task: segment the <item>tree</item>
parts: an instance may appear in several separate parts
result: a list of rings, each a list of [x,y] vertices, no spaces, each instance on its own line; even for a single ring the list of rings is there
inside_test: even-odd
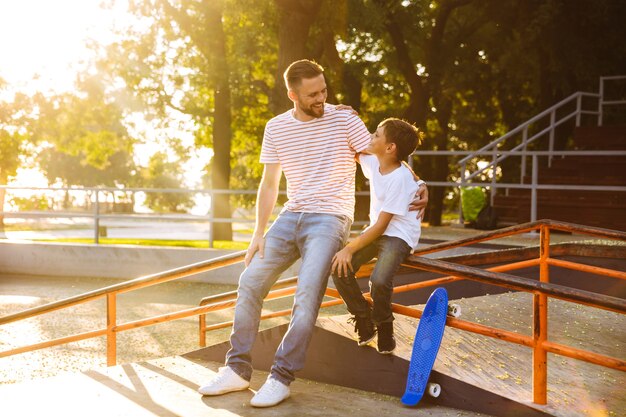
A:
[[[27,97],[22,94],[16,94],[12,101],[0,101],[0,185],[6,185],[15,176],[20,165],[20,157],[26,153],[26,145],[29,138],[24,128],[25,120],[29,112],[29,101]],[[0,187],[0,212],[4,211],[4,206],[6,195],[6,190]],[[0,214],[0,234],[4,234],[4,215]],[[6,88],[6,82],[0,78],[0,93]]]
[[[151,188],[174,189],[182,189],[181,185],[183,181],[180,171],[178,161],[168,161],[168,156],[162,152],[157,152],[151,156],[148,166],[140,171],[142,181],[146,186]],[[151,192],[146,194],[146,205],[153,210],[158,211],[183,212],[193,206],[193,198],[187,193],[177,193],[173,192],[161,193],[155,193]]]
[[[356,66],[365,67],[364,75],[363,104],[366,114],[372,112],[378,120],[391,115],[400,115],[426,132],[427,138],[423,146],[428,149],[448,150],[453,143],[451,127],[459,90],[457,84],[460,67],[465,73],[475,74],[478,67],[478,56],[465,53],[464,48],[470,44],[469,51],[474,50],[471,43],[489,23],[489,2],[477,0],[449,0],[428,3],[412,1],[377,0],[373,2],[352,1],[350,27],[344,42],[350,47],[343,55]],[[435,159],[420,159],[422,174],[427,179],[438,181],[447,181],[449,172],[449,158],[439,157]],[[430,202],[426,220],[435,225],[440,224],[443,207],[444,188],[434,187],[430,192]]]
[[[33,122],[32,131],[33,137],[41,148],[39,161],[40,167],[51,183],[59,181],[65,186],[79,185],[86,186],[128,186],[135,168],[132,156],[135,140],[131,137],[122,122],[123,115],[117,104],[109,99],[101,82],[97,77],[89,77],[78,81],[78,93],[65,93],[47,97],[40,94],[34,98],[38,112],[38,118]]]
[[[258,158],[265,121],[292,106],[285,94],[282,74],[288,63],[301,58],[314,58],[326,68],[330,102],[341,101],[359,109],[370,130],[385,117],[402,116],[426,131],[425,149],[467,149],[480,147],[557,100],[588,81],[594,71],[618,68],[618,55],[607,51],[624,51],[623,30],[618,22],[624,7],[613,0],[583,1],[572,7],[564,0],[517,0],[505,3],[492,0],[445,0],[428,2],[400,0],[342,0],[338,1],[288,0],[139,0],[132,3],[132,11],[143,21],[129,30],[120,41],[109,48],[101,63],[113,76],[123,80],[133,95],[133,106],[166,123],[174,111],[186,114],[194,121],[195,146],[214,148],[209,185],[216,188],[255,188],[262,171]],[[418,172],[428,180],[444,181],[454,179],[458,168],[451,159],[418,157]],[[446,190],[433,186],[427,217],[431,224],[440,224]],[[215,208],[230,216],[227,196]],[[238,204],[250,204],[251,197],[237,198]],[[581,45],[580,53],[571,45]],[[581,21],[587,30],[580,31]],[[609,21],[608,29],[600,30]]]
[[[131,11],[151,24],[143,28],[132,30],[126,38],[108,48],[107,55],[101,64],[107,67],[112,74],[122,78],[139,99],[160,117],[167,117],[168,112],[177,111],[192,117],[196,125],[196,146],[211,146],[214,152],[210,167],[210,186],[217,189],[230,189],[232,127],[230,70],[227,50],[228,46],[224,28],[224,0],[183,0],[177,3],[164,0],[147,0],[133,4]],[[218,194],[215,198],[215,217],[231,217],[231,210],[228,195]],[[232,229],[229,223],[216,223],[215,239],[232,240]]]
[[[76,84],[77,89],[75,93],[64,93],[48,96],[37,94],[33,97],[33,104],[36,110],[36,116],[32,119],[29,129],[38,152],[37,164],[50,183],[61,182],[65,187],[76,186],[85,186],[89,187],[104,186],[114,187],[118,186],[127,187],[132,184],[135,165],[133,159],[133,150],[136,140],[131,137],[123,123],[123,114],[118,105],[107,92],[101,79],[96,75],[80,74]],[[63,204],[64,208],[70,208],[69,191],[66,191]]]

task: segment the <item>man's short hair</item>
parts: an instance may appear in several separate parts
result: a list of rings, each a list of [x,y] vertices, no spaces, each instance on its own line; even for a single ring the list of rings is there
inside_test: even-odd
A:
[[[294,90],[300,86],[303,79],[308,79],[316,77],[324,72],[324,70],[322,66],[311,60],[303,59],[294,62],[288,66],[283,75],[286,85],[288,89]]]
[[[385,136],[387,143],[394,143],[396,146],[396,156],[399,162],[407,159],[415,150],[418,145],[420,145],[423,138],[423,132],[413,125],[403,120],[395,118],[389,118],[382,121],[379,125],[379,127],[383,127]]]

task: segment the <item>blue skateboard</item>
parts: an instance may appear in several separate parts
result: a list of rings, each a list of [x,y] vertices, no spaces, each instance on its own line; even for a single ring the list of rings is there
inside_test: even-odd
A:
[[[418,326],[415,336],[405,392],[401,400],[403,404],[413,406],[419,402],[427,389],[431,396],[436,397],[440,394],[439,384],[427,384],[440,346],[444,331],[446,319],[449,312],[447,291],[443,288],[436,288],[428,299]],[[456,315],[456,311],[450,310],[450,314]]]

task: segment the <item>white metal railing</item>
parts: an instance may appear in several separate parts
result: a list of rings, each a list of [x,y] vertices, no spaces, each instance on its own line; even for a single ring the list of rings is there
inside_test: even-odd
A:
[[[256,194],[256,190],[174,189],[159,189],[133,188],[125,189],[101,187],[102,188],[30,187],[0,186],[8,190],[28,190],[35,191],[40,190],[63,191],[91,191],[94,196],[93,200],[94,206],[91,211],[77,212],[69,212],[47,211],[42,212],[24,211],[20,212],[0,211],[5,218],[93,218],[93,235],[95,244],[99,242],[99,228],[101,220],[154,220],[207,222],[210,226],[208,238],[209,246],[213,247],[213,223],[253,223],[255,219],[245,218],[217,218],[212,215],[213,209],[206,215],[180,214],[105,214],[100,209],[101,201],[99,195],[104,192],[147,192],[196,193],[207,194],[211,197],[216,194]],[[532,174],[530,183],[472,182],[472,186],[482,187],[489,190],[502,189],[531,189],[530,221],[537,221],[537,190],[578,190],[603,191],[626,192],[626,186],[577,185],[567,184],[540,184],[538,176],[539,157],[552,156],[558,157],[571,156],[626,156],[626,150],[618,151],[498,151],[498,156],[530,157],[532,162],[531,169]],[[480,153],[472,151],[419,151],[415,154],[422,156],[448,156],[491,155],[491,151]],[[463,184],[460,180],[454,181],[431,181],[427,179],[429,187],[451,187],[460,189],[468,184]],[[369,195],[368,191],[360,191],[356,195]],[[354,226],[361,226],[368,222],[354,222]],[[462,212],[459,208],[459,219],[463,221]]]
[[[209,243],[209,247],[213,247],[214,241],[214,223],[255,223],[255,218],[222,218],[214,217],[214,196],[218,194],[239,195],[256,195],[257,190],[190,189],[125,188],[107,187],[28,187],[0,185],[0,189],[9,190],[67,192],[80,192],[91,193],[92,210],[76,211],[44,210],[40,211],[4,211],[0,206],[0,216],[7,218],[25,219],[42,218],[81,218],[92,219],[94,243],[99,244],[101,220],[130,220],[143,221],[141,220],[204,222],[209,224],[209,230],[207,238]],[[211,205],[207,215],[202,215],[182,213],[167,214],[157,213],[134,213],[126,214],[114,213],[108,214],[102,209],[105,202],[102,198],[103,193],[137,193],[139,192],[150,193],[178,193],[207,195],[210,199]],[[352,223],[356,226],[361,226],[368,223],[361,221]],[[355,195],[370,195],[365,191],[359,191]],[[285,195],[286,191],[280,190],[279,195]]]
[[[500,163],[511,155],[521,156],[520,173],[520,184],[523,183],[527,170],[527,157],[533,156],[532,175],[537,175],[538,164],[536,158],[541,155],[547,155],[549,167],[553,158],[558,155],[564,156],[568,153],[554,152],[554,142],[556,129],[569,120],[574,119],[576,127],[581,126],[581,116],[586,115],[597,115],[597,126],[602,126],[605,106],[626,104],[626,99],[616,100],[607,100],[605,93],[605,83],[609,81],[626,80],[626,75],[600,77],[599,93],[577,92],[564,99],[476,151],[470,152],[458,162],[460,169],[459,181],[461,187],[467,186],[471,180],[491,170],[490,201],[493,205],[496,188],[504,188],[496,185],[497,179],[496,173]],[[545,154],[527,151],[529,145],[540,138],[545,138],[547,134],[548,140],[548,149]],[[472,172],[467,171],[468,163],[480,156],[490,156],[492,160]],[[584,110],[582,100],[586,97],[598,99],[597,110]],[[529,130],[540,121],[544,121],[549,116],[548,126],[529,137]],[[510,139],[515,138],[521,133],[521,141],[506,152],[503,145]],[[575,105],[575,109],[557,118],[558,112],[565,110],[573,104]],[[576,153],[576,155],[618,155],[612,151],[606,154],[584,153]],[[536,203],[536,187],[532,187],[533,193]],[[536,215],[536,204],[531,209]],[[463,222],[461,209],[460,221]]]
[[[622,151],[524,151],[498,151],[498,155],[523,157],[522,158],[530,157],[532,162],[531,169],[531,183],[512,183],[492,182],[472,182],[471,186],[481,187],[493,191],[499,189],[531,189],[530,221],[537,221],[537,190],[577,190],[626,192],[626,184],[622,186],[596,185],[556,184],[540,184],[538,172],[539,162],[539,157],[592,156],[626,156],[626,150]],[[415,155],[426,156],[465,156],[470,155],[477,156],[491,156],[491,151],[481,153],[470,151],[418,151]],[[428,181],[428,187],[452,187],[460,189],[469,184],[463,183],[459,180],[455,181]],[[459,222],[464,223],[461,205],[459,203]],[[495,177],[495,169],[491,174]]]

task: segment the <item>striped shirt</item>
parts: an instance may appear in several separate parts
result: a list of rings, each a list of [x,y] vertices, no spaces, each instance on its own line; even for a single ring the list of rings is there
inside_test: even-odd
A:
[[[355,154],[366,149],[370,141],[370,135],[366,127],[359,117],[346,111],[337,111],[334,106],[326,104],[323,117],[304,122],[295,119],[292,109],[275,117],[266,124],[260,158],[260,162],[266,164],[279,163],[287,180],[287,200],[283,209],[296,212],[323,213],[345,215],[353,220],[355,199]]]

